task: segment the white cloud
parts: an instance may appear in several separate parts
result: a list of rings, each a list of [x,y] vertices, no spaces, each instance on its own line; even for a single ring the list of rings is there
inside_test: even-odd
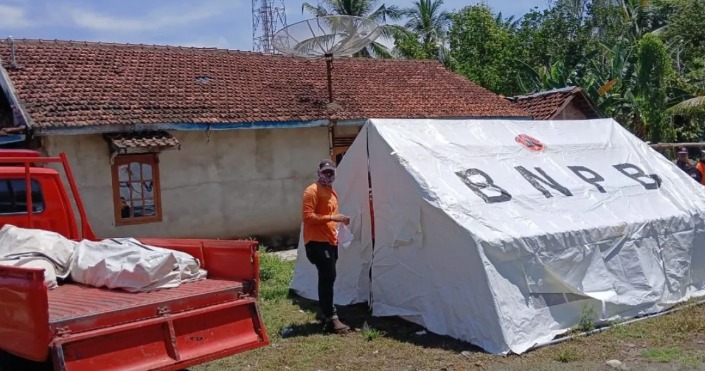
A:
[[[0,4],[0,25],[4,28],[21,28],[32,27],[36,25],[36,22],[34,22],[28,18],[26,10],[23,7],[10,5]]]
[[[190,9],[158,9],[143,17],[117,17],[92,11],[87,9],[75,8],[68,11],[68,14],[76,26],[96,31],[100,31],[129,33],[158,30],[178,26],[186,25],[190,23],[205,20],[221,14],[221,10],[214,7],[206,7],[201,6]]]

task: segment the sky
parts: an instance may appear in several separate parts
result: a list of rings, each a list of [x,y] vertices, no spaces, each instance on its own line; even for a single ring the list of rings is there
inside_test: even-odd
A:
[[[252,0],[0,0],[0,38],[31,38],[168,45],[221,48],[243,50],[252,50]],[[444,7],[450,11],[460,9],[465,6],[481,2],[504,14],[519,17],[534,7],[545,8],[549,0],[445,0]],[[285,0],[287,23],[291,24],[311,17],[301,12],[303,1]],[[386,5],[396,5],[404,8],[412,5],[413,0],[385,0]],[[308,0],[314,5],[317,0]]]

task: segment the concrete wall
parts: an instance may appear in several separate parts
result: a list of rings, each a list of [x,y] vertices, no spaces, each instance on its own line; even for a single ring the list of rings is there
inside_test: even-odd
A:
[[[577,107],[572,100],[561,112],[557,118],[565,120],[584,120],[588,117]]]
[[[259,239],[264,242],[277,245],[285,245],[297,242],[301,218],[301,198],[304,188],[315,180],[315,171],[320,159],[328,157],[327,128],[266,129],[211,132],[209,143],[205,132],[171,132],[182,143],[181,150],[165,151],[159,157],[163,222],[125,226],[115,226],[109,146],[101,135],[61,136],[45,137],[42,149],[50,155],[67,152],[91,223],[97,234],[106,237],[129,236],[224,238],[270,236],[277,240]]]

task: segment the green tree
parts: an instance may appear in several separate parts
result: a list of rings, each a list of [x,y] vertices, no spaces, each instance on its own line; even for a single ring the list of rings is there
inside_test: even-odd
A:
[[[682,64],[687,64],[696,59],[705,56],[705,27],[702,26],[705,19],[705,1],[701,0],[673,0],[669,5],[673,7],[671,11],[673,13],[667,22],[667,29],[664,33],[667,40],[673,44],[682,53],[678,56]]]
[[[447,31],[450,20],[450,14],[446,11],[442,9],[443,0],[416,0],[413,7],[401,10],[402,15],[408,19],[403,29],[395,34],[396,46],[397,50],[403,57],[421,59],[438,58],[442,57],[442,53],[447,37]]]
[[[449,64],[453,69],[494,92],[510,95],[575,85],[583,88],[604,114],[613,117],[642,139],[653,141],[693,140],[702,138],[705,113],[705,28],[700,25],[705,17],[705,0],[556,0],[545,10],[533,9],[518,20],[493,14],[489,8],[481,5],[467,7],[453,15],[449,35]],[[397,43],[408,43],[408,49],[415,55],[423,55],[424,51],[419,40],[398,38]]]
[[[683,100],[669,109],[669,112],[679,115],[687,116],[692,115],[705,113],[705,58],[696,58],[690,64],[690,68],[681,81],[681,87],[686,93]]]
[[[675,96],[671,99],[675,104],[666,111],[673,116],[673,120],[677,133],[677,139],[680,141],[698,141],[703,139],[703,126],[705,126],[705,58],[696,58],[690,62],[683,75],[679,76],[676,82]]]
[[[449,32],[450,54],[449,64],[452,69],[493,92],[508,95],[512,95],[520,91],[516,77],[518,70],[518,65],[516,61],[518,52],[516,40],[511,31],[499,25],[489,7],[482,5],[475,5],[464,8],[457,13],[452,15],[452,25]]]
[[[648,132],[648,137],[652,142],[665,141],[671,141],[675,139],[675,133],[666,114],[668,81],[673,77],[672,60],[661,39],[654,35],[648,33],[639,42],[637,53],[637,73],[636,86],[638,107]]]
[[[388,40],[392,40],[396,27],[397,26],[385,24],[387,19],[394,21],[401,20],[401,12],[398,7],[394,6],[387,7],[385,4],[380,4],[380,0],[322,0],[315,6],[307,2],[303,3],[302,8],[302,12],[307,12],[315,17],[319,17],[331,15],[342,15],[355,16],[369,19],[381,25],[383,31],[381,37]],[[355,55],[362,57],[370,57],[377,56],[385,58],[389,58],[392,56],[390,50],[382,44],[378,42],[374,42]]]

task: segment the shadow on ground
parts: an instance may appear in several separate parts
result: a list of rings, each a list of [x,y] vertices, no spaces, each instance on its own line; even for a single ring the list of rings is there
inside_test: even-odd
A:
[[[14,371],[18,370],[27,371],[49,371],[53,370],[52,360],[50,358],[46,361],[42,363],[37,362],[33,362],[10,354],[0,350],[0,371]]]
[[[337,306],[339,318],[355,331],[361,331],[366,327],[380,332],[381,336],[423,347],[440,349],[457,352],[467,351],[485,353],[483,350],[469,343],[429,332],[420,326],[397,317],[373,317],[369,311],[367,302],[349,306]],[[322,333],[323,328],[322,319],[318,313],[318,302],[303,298],[291,291],[288,296],[290,300],[302,310],[311,313],[316,313],[317,322],[289,326],[285,338],[304,337]]]

